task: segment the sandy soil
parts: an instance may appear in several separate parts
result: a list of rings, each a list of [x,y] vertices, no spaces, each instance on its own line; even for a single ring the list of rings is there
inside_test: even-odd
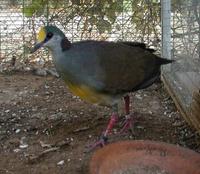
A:
[[[0,173],[17,174],[59,174],[69,174],[88,173],[88,166],[91,155],[95,152],[85,153],[85,146],[97,140],[102,131],[106,126],[110,113],[110,109],[103,107],[92,105],[80,100],[78,97],[72,96],[61,79],[50,76],[41,77],[28,73],[21,73],[17,73],[0,75]],[[114,134],[110,136],[109,142],[113,142],[130,139],[148,139],[182,145],[200,152],[200,138],[198,134],[188,126],[177,111],[171,99],[166,92],[162,84],[158,83],[147,89],[132,94],[132,110],[137,118],[132,133],[128,132],[125,136],[118,136]],[[121,115],[119,123],[123,122],[123,105],[120,110]],[[120,124],[114,128],[116,132],[120,130]]]

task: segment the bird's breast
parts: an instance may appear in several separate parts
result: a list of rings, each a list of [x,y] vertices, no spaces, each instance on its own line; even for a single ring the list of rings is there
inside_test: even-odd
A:
[[[74,95],[78,96],[82,99],[86,101],[94,104],[107,105],[112,105],[114,100],[113,99],[111,96],[100,93],[91,88],[84,85],[79,85],[73,84],[68,82],[67,85],[69,89]]]

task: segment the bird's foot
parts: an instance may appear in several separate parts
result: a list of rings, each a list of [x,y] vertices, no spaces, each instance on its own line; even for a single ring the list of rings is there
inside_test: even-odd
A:
[[[98,147],[102,147],[106,145],[108,140],[108,135],[110,134],[113,127],[116,123],[118,120],[118,114],[114,112],[113,112],[111,116],[110,120],[105,131],[105,132],[102,133],[102,135],[98,141],[91,145],[90,145],[87,147],[88,151],[88,152],[93,150]]]
[[[97,148],[98,147],[104,147],[108,142],[108,137],[107,136],[103,136],[105,135],[103,134],[98,141],[97,141],[93,144],[87,146],[86,148],[87,148],[86,152],[89,152]]]
[[[119,132],[119,134],[121,134],[125,133],[129,130],[131,130],[132,134],[134,132],[133,129],[134,124],[135,120],[134,115],[132,114],[128,114],[130,115],[126,115],[125,118],[124,122],[122,124],[122,128]]]

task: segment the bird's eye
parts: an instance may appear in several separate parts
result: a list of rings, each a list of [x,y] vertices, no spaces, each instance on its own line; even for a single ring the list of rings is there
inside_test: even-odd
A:
[[[48,35],[46,36],[49,40],[53,35],[53,34],[54,33],[50,32],[46,34]]]

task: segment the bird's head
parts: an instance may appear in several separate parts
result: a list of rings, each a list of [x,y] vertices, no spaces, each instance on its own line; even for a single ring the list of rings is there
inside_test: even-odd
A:
[[[37,50],[42,47],[47,47],[53,50],[56,47],[60,45],[63,51],[69,48],[70,47],[70,43],[61,30],[55,26],[44,26],[46,27],[41,27],[41,28],[37,36],[37,42],[33,49],[32,48],[31,53],[33,53]]]

